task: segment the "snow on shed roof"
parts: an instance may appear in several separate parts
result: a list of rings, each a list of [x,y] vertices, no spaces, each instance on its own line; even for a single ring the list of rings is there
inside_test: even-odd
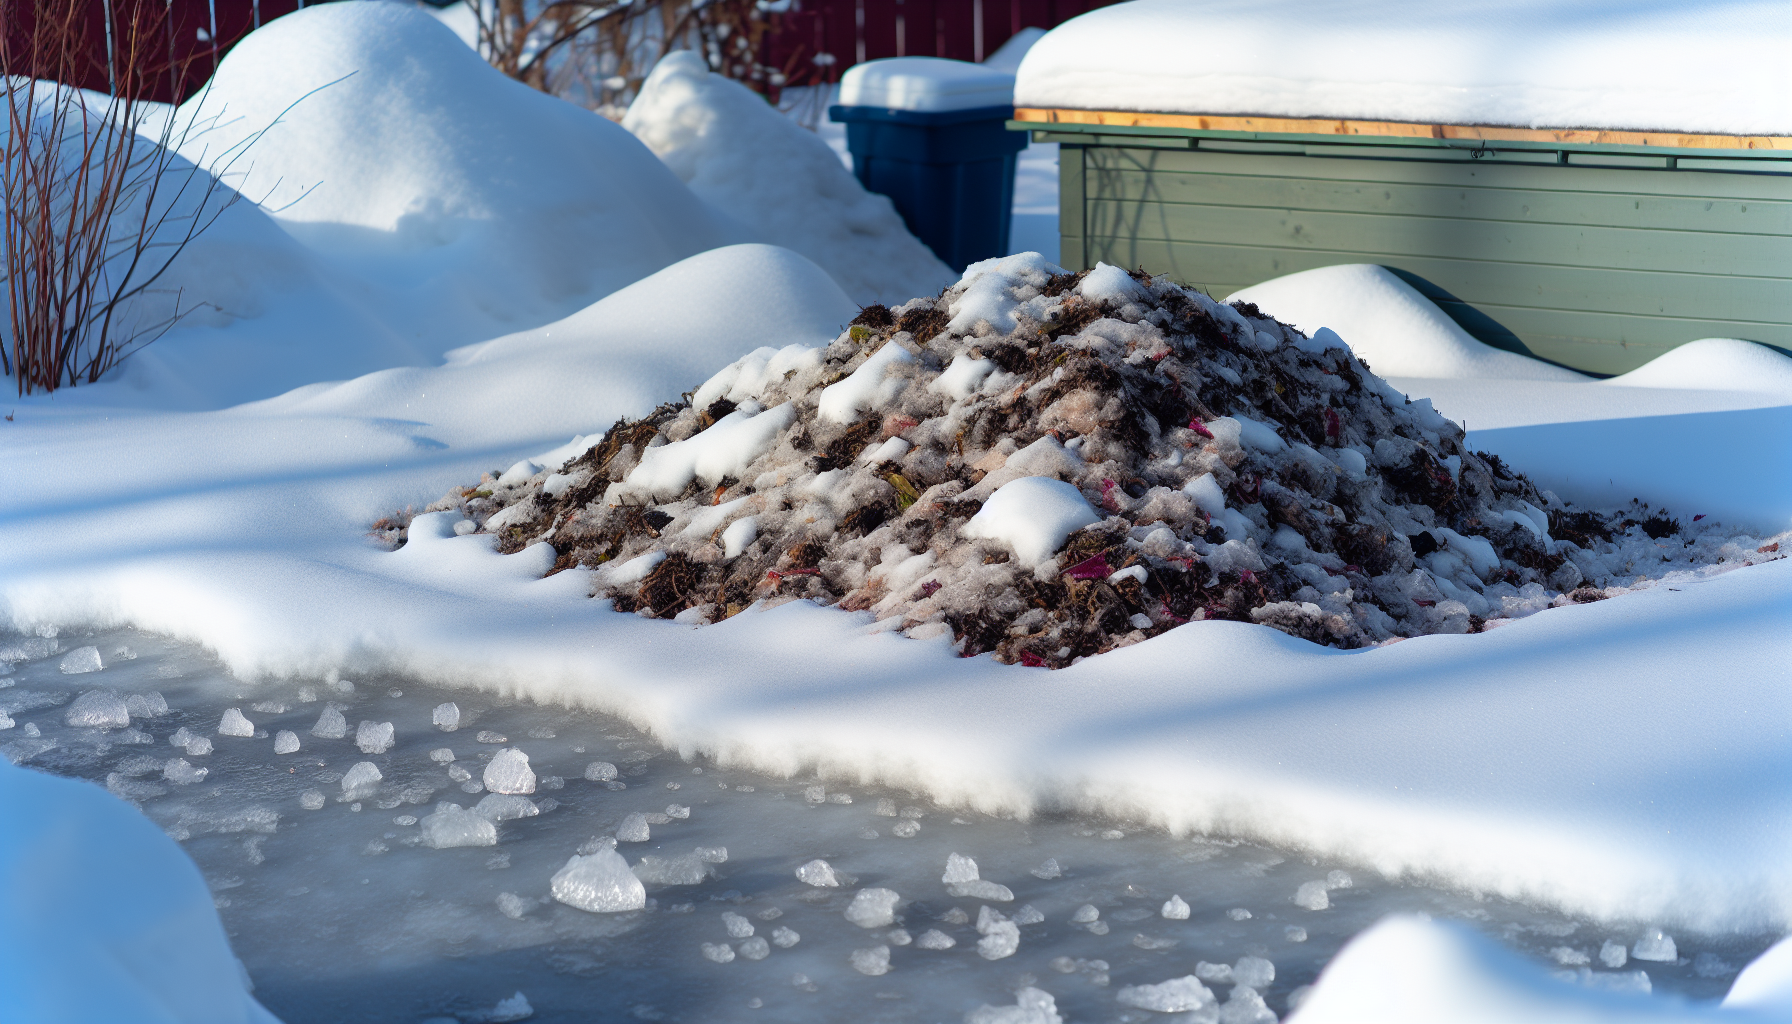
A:
[[[1139,0],[1093,11],[1061,25],[1034,46],[1020,67],[1016,90],[1017,107],[1392,121],[1420,123],[1663,131],[1739,135],[1792,135],[1792,5],[1782,0],[1607,0],[1603,2],[1512,0]]]

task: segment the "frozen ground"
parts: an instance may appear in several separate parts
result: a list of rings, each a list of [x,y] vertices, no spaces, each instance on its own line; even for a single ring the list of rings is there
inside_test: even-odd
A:
[[[194,645],[128,629],[0,639],[0,646],[38,640],[38,658],[15,665],[0,700],[18,724],[0,735],[0,749],[38,769],[90,780],[132,800],[197,861],[259,1001],[289,1023],[417,1020],[478,1013],[520,989],[540,1020],[957,1020],[983,1004],[1012,1004],[1015,989],[1033,985],[1051,994],[1065,1020],[1168,1021],[1116,998],[1127,989],[1257,957],[1255,991],[1283,1015],[1345,941],[1392,912],[1461,922],[1547,972],[1565,972],[1588,993],[1644,990],[1704,1002],[1724,996],[1737,972],[1778,937],[1775,932],[1674,930],[1671,958],[1616,962],[1615,946],[1650,954],[1647,920],[1590,920],[1471,891],[1385,879],[1370,868],[1221,836],[1173,836],[1138,819],[1050,812],[1025,820],[941,806],[918,792],[731,770],[706,757],[679,758],[618,718],[494,694],[445,689],[398,676],[245,682]],[[647,841],[618,843],[627,860],[686,858],[687,883],[648,883],[646,910],[595,915],[552,900],[549,878],[594,838],[628,836],[628,816],[655,814]],[[536,815],[500,821],[491,845],[432,849],[425,817],[444,801],[476,807],[494,754],[508,748],[528,754]],[[161,695],[170,710],[103,731],[81,725],[79,695],[93,691]],[[844,916],[857,891],[877,888],[899,893],[898,922],[862,929]],[[1017,950],[996,960],[979,953],[977,921],[984,905],[1019,923]],[[1011,892],[951,894],[941,878],[952,853],[974,858],[981,878]],[[382,779],[356,802],[344,797],[345,777],[362,762],[377,766]],[[373,754],[356,746],[360,722],[392,724],[392,746]],[[889,948],[889,973],[866,976],[852,966],[854,950]],[[59,667],[90,646],[107,667],[96,673],[67,674]],[[797,869],[823,858],[839,886],[805,885]],[[240,709],[254,735],[220,734],[228,708]],[[339,708],[346,733],[326,739],[313,726]],[[911,942],[937,929],[956,944],[942,951]],[[431,724],[443,702],[455,703],[455,732]],[[1204,981],[1222,1003],[1234,986],[1209,969]],[[179,759],[206,774],[192,783],[164,767]],[[170,745],[175,734],[204,738],[208,754]],[[614,779],[588,780],[592,763],[615,767]],[[288,729],[298,750],[275,753]]]

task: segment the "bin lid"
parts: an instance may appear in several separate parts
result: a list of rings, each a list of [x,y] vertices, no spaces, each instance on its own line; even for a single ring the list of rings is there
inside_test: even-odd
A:
[[[1012,105],[1015,76],[974,63],[930,57],[897,57],[856,64],[842,76],[838,102],[843,106],[858,106],[924,112],[942,112]]]

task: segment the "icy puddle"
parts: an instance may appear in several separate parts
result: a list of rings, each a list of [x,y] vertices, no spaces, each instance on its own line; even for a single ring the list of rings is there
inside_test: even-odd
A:
[[[772,777],[680,760],[614,717],[389,679],[253,684],[234,679],[201,649],[130,630],[51,638],[0,636],[0,657],[15,662],[0,686],[0,752],[38,769],[92,780],[141,805],[200,865],[261,1002],[288,1022],[518,1020],[520,990],[538,1021],[900,1021],[1019,1020],[1015,992],[1030,987],[1049,993],[1066,1021],[1261,1021],[1283,1016],[1345,940],[1392,911],[1465,919],[1515,949],[1594,984],[1714,1000],[1776,936],[1655,935],[1644,921],[1600,926],[1524,905],[1424,885],[1391,883],[1359,868],[1220,837],[1176,838],[1123,821],[1054,814],[1023,822],[952,810],[907,793]],[[1158,1013],[1169,993],[1138,988],[1196,974],[1219,1001],[1190,1016]],[[645,907],[617,913],[591,913],[557,900],[639,902],[629,876],[605,875],[611,843],[645,881]],[[975,1013],[982,1006],[1009,1006],[1012,1018]],[[554,877],[581,852],[580,870]]]

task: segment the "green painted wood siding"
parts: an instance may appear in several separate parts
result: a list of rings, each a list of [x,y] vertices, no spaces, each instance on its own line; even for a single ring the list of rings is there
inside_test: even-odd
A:
[[[1511,152],[1476,161],[1464,151],[1295,142],[1282,146],[1224,140],[1058,135],[1061,146],[1061,261],[1086,268],[1099,261],[1168,274],[1218,296],[1273,277],[1340,263],[1378,263],[1403,273],[1485,340],[1598,374],[1624,372],[1688,340],[1736,336],[1792,350],[1792,175],[1672,169],[1669,157],[1616,153]]]

